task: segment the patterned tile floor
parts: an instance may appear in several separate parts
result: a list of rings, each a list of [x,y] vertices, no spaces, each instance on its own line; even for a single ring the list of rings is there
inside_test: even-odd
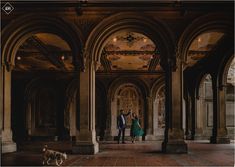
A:
[[[161,142],[138,142],[134,144],[127,142],[127,144],[117,144],[113,142],[105,143],[100,144],[100,152],[95,155],[80,155],[68,154],[68,160],[62,166],[234,166],[234,143],[228,144],[208,144],[208,142],[200,141],[187,141],[188,145],[188,154],[165,154],[161,153]],[[22,151],[14,153],[3,154],[1,159],[2,161],[2,165],[11,166],[41,166],[42,155],[41,155],[40,151]]]

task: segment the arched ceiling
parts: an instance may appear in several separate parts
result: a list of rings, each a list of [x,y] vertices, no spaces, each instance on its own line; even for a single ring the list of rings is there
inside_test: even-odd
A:
[[[194,39],[189,48],[188,54],[187,57],[187,63],[186,61],[187,66],[192,66],[197,63],[197,62],[203,58],[204,58],[210,55],[211,51],[213,51],[213,50],[217,45],[222,38],[224,34],[225,33],[217,32],[208,32],[200,35]]]
[[[62,39],[56,35],[47,33],[39,33],[32,36],[25,41],[20,47],[17,53],[15,62],[16,66],[15,66],[14,70],[19,71],[36,71],[43,70],[58,71],[56,70],[70,71],[74,69],[74,67],[72,63],[72,57],[71,50],[68,44]]]
[[[109,38],[103,50],[103,53],[101,58],[101,62],[102,66],[97,70],[100,71],[150,71],[161,70],[161,68],[159,64],[160,60],[160,56],[158,52],[157,47],[153,42],[151,39],[144,35],[139,33],[127,31],[122,31],[110,37]]]

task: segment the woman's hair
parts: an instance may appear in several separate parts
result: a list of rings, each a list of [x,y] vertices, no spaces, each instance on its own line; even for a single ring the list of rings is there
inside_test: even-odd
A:
[[[132,112],[132,117],[136,119],[138,119],[138,118],[137,114],[133,113]]]

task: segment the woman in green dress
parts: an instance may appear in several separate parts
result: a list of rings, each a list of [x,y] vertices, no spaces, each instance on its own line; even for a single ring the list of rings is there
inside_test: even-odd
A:
[[[145,133],[144,132],[141,127],[139,123],[139,121],[138,116],[134,113],[132,113],[132,119],[131,130],[130,134],[132,138],[132,143],[134,143],[137,136],[141,136]]]

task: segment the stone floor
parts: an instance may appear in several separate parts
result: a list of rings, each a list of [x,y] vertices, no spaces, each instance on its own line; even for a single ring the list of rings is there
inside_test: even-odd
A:
[[[188,154],[165,154],[161,153],[161,142],[138,142],[134,144],[127,142],[127,144],[117,144],[113,142],[105,143],[100,144],[100,152],[95,155],[74,155],[68,152],[68,160],[62,166],[234,166],[234,143],[228,144],[210,144],[206,141],[187,141],[188,145]],[[41,164],[42,156],[40,151],[20,151],[15,153],[11,153],[3,154],[1,160],[3,166],[39,166],[43,164]]]

